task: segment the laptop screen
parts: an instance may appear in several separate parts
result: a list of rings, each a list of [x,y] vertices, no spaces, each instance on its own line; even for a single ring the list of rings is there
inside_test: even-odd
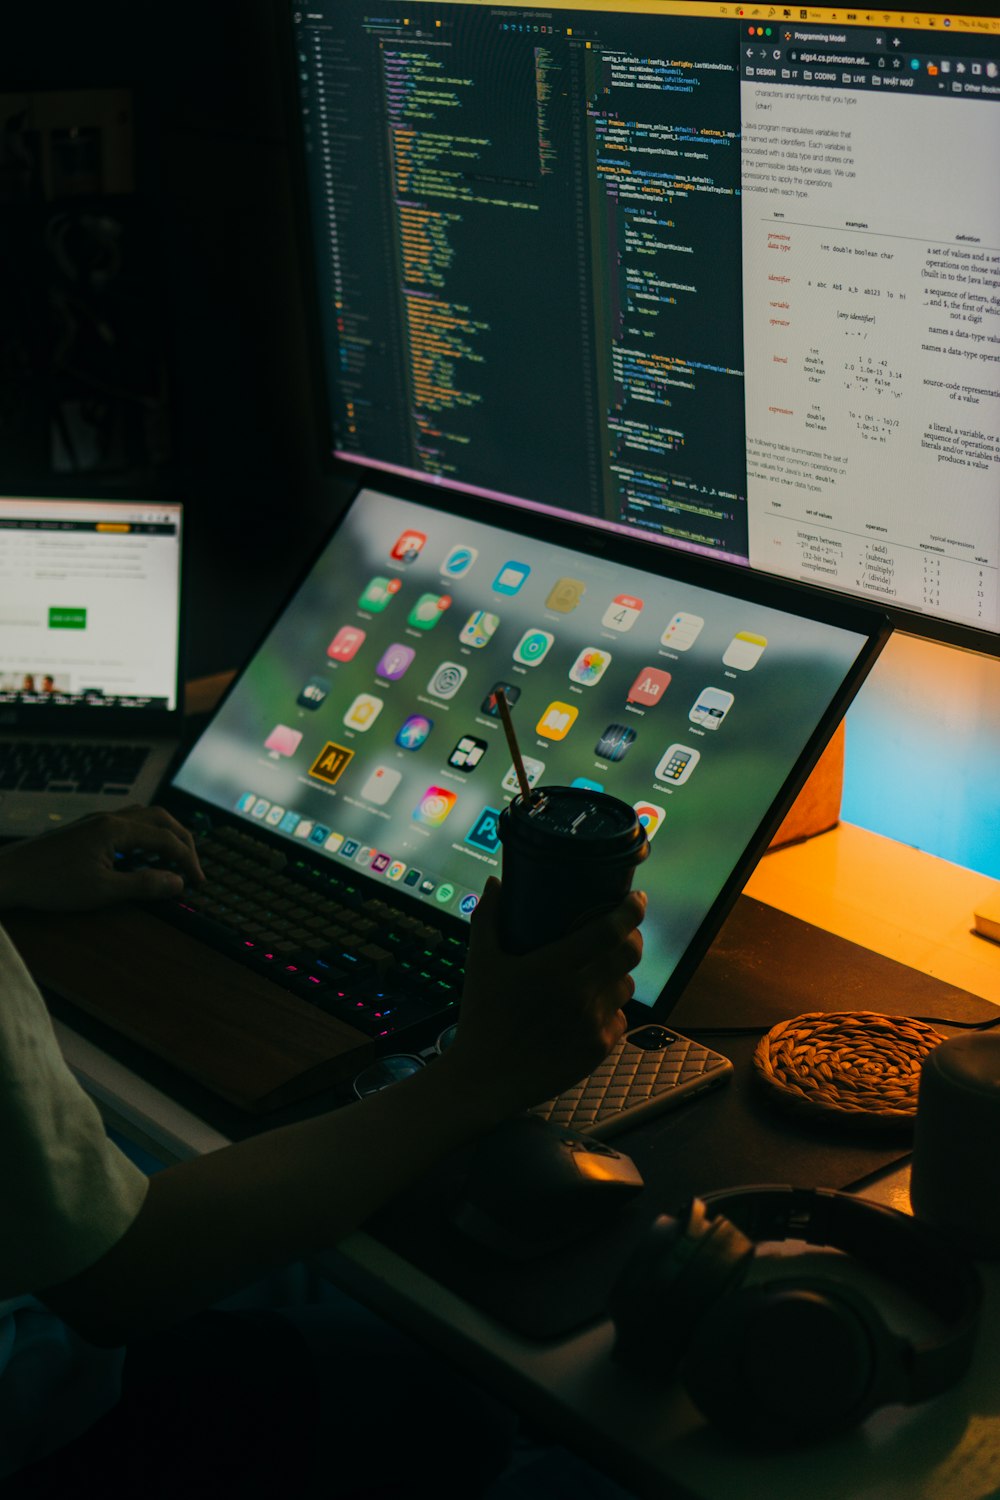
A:
[[[764,586],[724,575],[723,592],[664,574],[678,571],[678,560],[656,552],[653,571],[365,488],[178,773],[173,786],[272,831],[280,840],[395,886],[438,912],[468,919],[487,876],[501,867],[496,820],[518,789],[495,698],[504,688],[531,782],[601,788],[635,806],[653,843],[640,880],[651,896],[636,996],[652,1004],[753,843],[800,757],[855,668],[875,655],[866,611],[852,629],[829,623],[830,608],[788,589],[789,609],[760,602]],[[685,568],[714,583],[721,570],[687,562]],[[627,556],[645,561],[651,550],[626,544]]]
[[[181,508],[178,504],[0,497],[0,703],[26,710],[96,708],[174,711],[178,706],[181,545]]]

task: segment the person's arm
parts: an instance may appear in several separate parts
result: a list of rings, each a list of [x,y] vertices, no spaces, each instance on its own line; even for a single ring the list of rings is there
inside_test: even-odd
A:
[[[498,883],[490,880],[473,920],[459,1033],[448,1051],[412,1078],[332,1114],[265,1134],[155,1174],[132,1227],[88,1269],[39,1293],[52,1309],[91,1341],[113,1345],[192,1313],[253,1280],[269,1268],[332,1244],[439,1159],[504,1119],[558,1093],[592,1070],[618,1040],[625,1023],[621,1008],[634,992],[630,971],[639,962],[645,897],[633,894],[616,910],[536,953],[515,957],[502,952],[497,937]],[[91,909],[129,899],[154,899],[177,894],[183,877],[162,868],[120,872],[116,855],[141,849],[177,867],[189,881],[202,878],[191,835],[161,809],[133,809],[122,815],[100,815],[0,850],[0,908]]]
[[[625,1024],[621,1008],[634,991],[629,971],[639,962],[645,898],[635,893],[613,912],[535,954],[513,957],[502,952],[496,938],[499,883],[490,880],[473,921],[465,995],[457,1038],[446,1053],[419,1073],[363,1101],[313,1120],[269,1132],[155,1174],[135,1224],[99,1262],[67,1282],[38,1293],[49,1306],[92,1342],[114,1345],[195,1312],[290,1259],[330,1246],[446,1154],[499,1122],[559,1092],[592,1070],[619,1038]]]

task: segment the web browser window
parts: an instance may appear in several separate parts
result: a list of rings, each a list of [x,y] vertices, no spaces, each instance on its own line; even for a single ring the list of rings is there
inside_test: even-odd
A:
[[[178,505],[10,498],[0,497],[0,703],[177,708],[182,510]]]
[[[754,566],[994,629],[1000,628],[1000,206],[996,151],[987,144],[1000,136],[1000,64],[974,52],[963,35],[882,25],[845,27],[788,22],[766,40],[750,27],[742,50],[744,335],[746,370],[749,559]]]

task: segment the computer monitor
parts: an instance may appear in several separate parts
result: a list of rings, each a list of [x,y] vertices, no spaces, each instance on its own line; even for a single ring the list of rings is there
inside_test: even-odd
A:
[[[998,654],[1000,643],[1000,17],[665,0],[496,5],[474,0],[318,0],[289,8],[330,447],[337,459],[431,480],[879,602],[905,628]]]

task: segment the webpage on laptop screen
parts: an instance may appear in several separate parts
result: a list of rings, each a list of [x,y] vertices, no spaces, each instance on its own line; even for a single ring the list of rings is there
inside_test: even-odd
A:
[[[177,705],[181,511],[178,505],[0,498],[0,703],[60,706],[81,705],[174,709]]]

